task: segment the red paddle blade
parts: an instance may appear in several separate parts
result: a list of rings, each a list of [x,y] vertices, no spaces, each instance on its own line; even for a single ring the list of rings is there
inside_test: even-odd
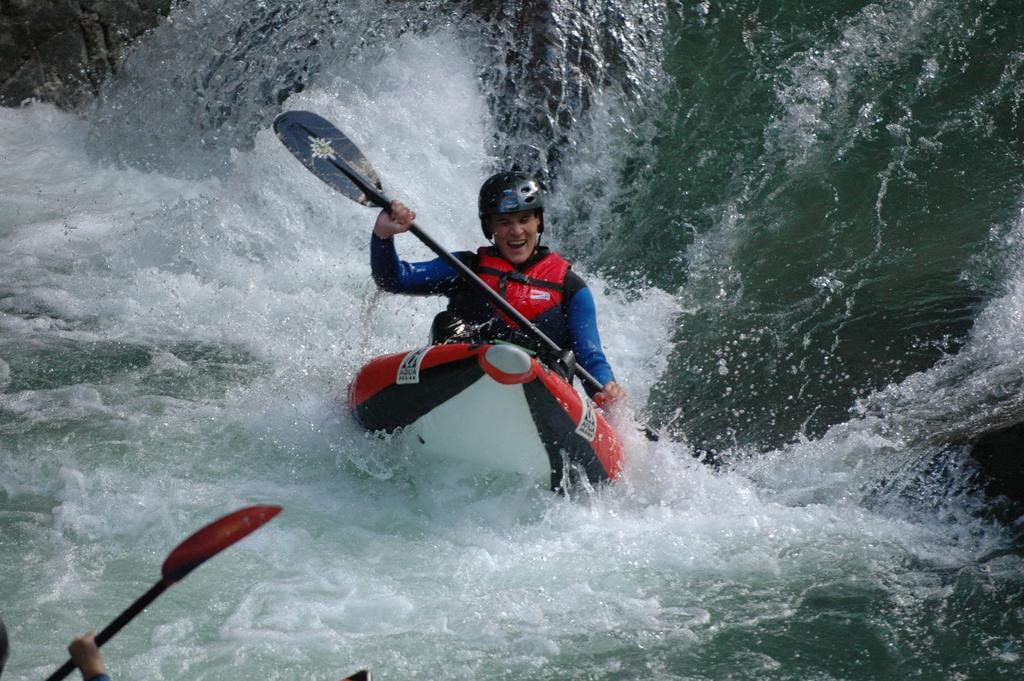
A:
[[[172,583],[178,581],[209,558],[251,533],[273,518],[281,511],[282,507],[273,505],[247,507],[226,515],[204,527],[189,537],[173,550],[162,565],[162,574],[165,582]]]

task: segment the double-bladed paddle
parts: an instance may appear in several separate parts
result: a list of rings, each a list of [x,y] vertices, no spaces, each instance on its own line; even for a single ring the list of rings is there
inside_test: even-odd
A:
[[[364,205],[389,209],[391,200],[383,194],[383,187],[378,176],[370,163],[350,139],[324,118],[307,111],[287,111],[277,116],[273,124],[275,132],[287,149],[308,169],[327,184],[347,197]],[[474,273],[471,269],[443,248],[414,223],[409,231],[441,258],[468,282],[472,284],[496,306],[535,338],[558,359],[566,355],[559,346]],[[581,366],[575,364],[574,369],[580,378],[598,391],[603,389],[602,384]]]
[[[162,566],[162,578],[103,629],[95,638],[96,646],[102,646],[171,585],[185,577],[193,570],[207,560],[257,529],[277,515],[283,507],[272,505],[246,507],[222,517],[199,530],[176,547],[168,556]],[[60,681],[76,668],[70,659],[50,676],[46,681]]]

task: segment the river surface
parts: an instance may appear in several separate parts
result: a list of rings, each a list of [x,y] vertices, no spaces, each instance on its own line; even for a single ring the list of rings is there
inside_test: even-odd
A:
[[[84,116],[37,104],[0,110],[0,607],[13,643],[4,679],[42,679],[63,662],[70,637],[102,627],[159,578],[162,560],[179,541],[214,518],[249,504],[280,503],[283,514],[173,587],[103,648],[113,679],[338,679],[362,667],[379,679],[672,679],[703,680],[1018,679],[1024,666],[1024,561],[1012,507],[979,491],[972,461],[955,442],[1024,416],[1024,16],[1011,0],[548,3],[547,36],[567,35],[563,50],[526,50],[529,2],[508,3],[509,16],[481,19],[443,4],[221,1],[184,6],[134,46],[121,73]],[[391,194],[416,207],[419,225],[452,250],[477,247],[476,189],[493,169],[517,161],[549,178],[546,241],[569,256],[596,296],[604,347],[632,406],[613,417],[627,444],[626,470],[616,483],[559,497],[515,478],[414,459],[399,437],[386,441],[365,435],[343,408],[345,386],[368,358],[421,346],[442,300],[379,295],[369,275],[368,240],[375,213],[334,193],[300,166],[276,140],[269,123],[281,109],[314,110],[346,131],[373,163]],[[556,113],[537,94],[537,82],[562,84]],[[403,258],[427,259],[429,251],[409,236],[398,243]],[[638,421],[661,430],[657,443],[640,435]]]

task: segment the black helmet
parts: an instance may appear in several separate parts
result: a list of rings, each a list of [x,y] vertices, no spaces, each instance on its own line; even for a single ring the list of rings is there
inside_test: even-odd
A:
[[[539,232],[543,232],[543,191],[539,182],[531,176],[518,172],[502,172],[492,176],[485,181],[480,190],[478,206],[482,229],[486,238],[490,240],[492,235],[487,223],[487,216],[495,214],[503,214],[536,209],[540,210],[541,220]]]

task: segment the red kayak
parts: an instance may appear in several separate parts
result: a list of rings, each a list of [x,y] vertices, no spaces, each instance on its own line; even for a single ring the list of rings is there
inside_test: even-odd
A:
[[[564,379],[517,345],[456,343],[429,346],[409,352],[377,357],[362,368],[348,388],[348,405],[357,419],[368,431],[390,434],[400,429],[407,442],[427,454],[456,461],[470,462],[489,469],[523,474],[556,491],[580,478],[595,484],[616,478],[622,467],[621,440],[592,402],[582,396]]]

